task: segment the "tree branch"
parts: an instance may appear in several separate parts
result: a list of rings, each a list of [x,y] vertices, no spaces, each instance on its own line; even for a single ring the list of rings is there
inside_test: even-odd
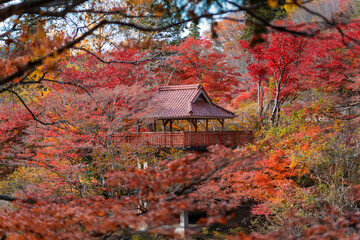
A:
[[[194,189],[193,188],[197,185],[206,181],[214,180],[213,179],[214,174],[223,169],[231,163],[235,162],[234,161],[230,159],[230,160],[225,161],[218,165],[211,171],[207,174],[197,179],[196,179],[189,184],[185,186],[184,185],[180,185],[173,191],[172,191],[170,195],[177,196],[181,196],[179,195],[191,193]],[[254,154],[250,154],[248,155],[243,157],[238,160],[243,160],[251,157],[255,155]]]
[[[17,78],[21,77],[26,72],[38,66],[43,64],[44,60],[48,58],[52,58],[56,55],[61,54],[68,49],[72,48],[87,37],[91,35],[98,29],[103,26],[108,25],[116,25],[125,26],[140,30],[146,32],[150,32],[163,31],[172,27],[187,23],[201,18],[210,18],[227,13],[234,12],[234,10],[228,10],[230,11],[219,12],[221,13],[206,14],[192,18],[193,19],[184,20],[174,23],[161,27],[149,27],[130,22],[118,21],[111,21],[104,19],[100,21],[82,35],[67,43],[61,47],[54,50],[45,56],[41,57],[34,61],[30,61],[24,66],[17,71],[10,75],[0,80],[0,85],[3,85],[12,81]]]
[[[20,200],[20,201],[32,204],[36,203],[36,200],[30,198],[28,199],[23,199],[10,196],[6,195],[0,194],[0,200],[5,201],[13,202],[16,201]]]
[[[19,100],[26,109],[31,115],[33,119],[43,125],[54,125],[59,123],[63,123],[68,122],[64,120],[60,120],[53,122],[44,122],[37,118],[36,116],[21,97],[19,94],[12,90],[8,89],[7,92],[14,94]]]
[[[150,61],[164,59],[162,58],[157,56],[153,56],[155,57],[140,60],[130,61],[123,61],[115,60],[107,61],[101,58],[89,50],[81,47],[76,47],[72,49],[75,49],[84,51],[87,53],[93,56],[101,62],[105,64],[110,64],[114,63],[123,64],[130,64],[137,65],[144,62]]]

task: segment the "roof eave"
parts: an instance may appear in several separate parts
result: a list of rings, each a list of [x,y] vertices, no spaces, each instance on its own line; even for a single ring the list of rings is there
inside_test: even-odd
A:
[[[163,117],[146,117],[147,119],[162,120],[166,120],[170,119],[177,120],[196,119],[232,119],[236,117],[238,115],[230,116],[199,116],[189,115],[187,116],[181,116]]]

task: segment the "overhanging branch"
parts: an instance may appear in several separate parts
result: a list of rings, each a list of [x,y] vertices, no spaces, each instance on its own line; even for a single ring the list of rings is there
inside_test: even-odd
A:
[[[19,100],[26,109],[31,115],[33,119],[43,125],[53,125],[61,123],[63,123],[68,122],[64,120],[60,120],[53,122],[45,122],[37,118],[33,111],[29,108],[25,102],[21,97],[19,94],[12,90],[8,89],[7,92],[14,94]]]
[[[162,59],[161,57],[157,56],[156,56],[149,58],[139,60],[131,61],[125,61],[113,60],[107,61],[101,58],[100,57],[89,50],[81,47],[76,47],[72,49],[75,49],[80,50],[85,52],[93,56],[101,62],[105,64],[110,64],[114,63],[121,64],[127,64],[138,65],[138,64],[150,61],[158,60]]]
[[[16,201],[20,201],[32,204],[36,203],[36,200],[32,199],[28,198],[30,199],[23,199],[14,197],[7,195],[0,194],[0,200],[5,201],[13,202]]]

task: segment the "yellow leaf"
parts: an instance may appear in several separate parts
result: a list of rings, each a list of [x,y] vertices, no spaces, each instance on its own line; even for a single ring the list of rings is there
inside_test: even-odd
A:
[[[154,12],[156,17],[160,17],[164,15],[165,11],[165,10],[161,4],[157,4],[154,8]]]
[[[297,4],[301,5],[302,4],[302,0],[286,0],[286,3],[291,4],[297,3]]]
[[[278,4],[277,0],[268,0],[268,3],[269,7],[274,8],[275,8],[279,5]]]
[[[302,4],[302,1],[300,0],[286,0],[286,4],[283,7],[287,13],[291,14],[293,12],[297,9],[297,4],[296,6],[295,2],[300,5]]]

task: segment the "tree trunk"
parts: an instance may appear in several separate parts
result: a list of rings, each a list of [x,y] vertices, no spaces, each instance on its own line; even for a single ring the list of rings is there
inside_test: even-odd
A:
[[[273,108],[271,112],[270,119],[271,125],[274,126],[276,125],[276,118],[277,112],[278,114],[280,110],[279,101],[280,88],[281,78],[280,80],[276,86],[276,94],[274,99]]]

